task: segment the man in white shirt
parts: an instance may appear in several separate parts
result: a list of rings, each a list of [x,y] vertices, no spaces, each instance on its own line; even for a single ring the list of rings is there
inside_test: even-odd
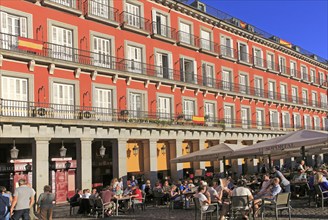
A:
[[[211,198],[211,202],[214,203],[221,203],[221,198],[219,196],[218,192],[215,190],[213,182],[209,182],[208,185],[208,190],[207,190],[209,193]]]
[[[250,190],[245,186],[247,186],[246,181],[246,180],[241,179],[243,180],[238,180],[237,184],[237,188],[235,188],[232,192],[232,196],[248,196],[248,200],[251,201],[254,199],[252,194]],[[247,214],[248,216],[248,211],[244,211],[243,213],[242,211],[243,219],[248,219]],[[248,210],[251,208],[248,206],[244,209]]]
[[[211,202],[210,196],[208,192],[207,198],[204,193],[205,193],[206,188],[205,187],[201,185],[200,187],[199,185],[197,197],[199,199],[201,207],[202,210],[205,211],[216,210],[216,207],[214,206],[210,206]]]

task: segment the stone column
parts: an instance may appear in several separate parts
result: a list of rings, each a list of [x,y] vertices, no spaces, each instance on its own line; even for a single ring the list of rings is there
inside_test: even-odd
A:
[[[324,160],[324,155],[323,154],[320,154],[316,155],[316,159],[315,157],[316,162],[316,166],[319,167],[323,164]]]
[[[37,137],[36,136],[35,141],[32,145],[33,162],[32,166],[33,172],[33,188],[35,189],[36,193],[36,197],[37,199],[42,192],[43,194],[43,188],[45,185],[49,185],[49,142],[50,138],[45,138]]]
[[[169,141],[170,159],[174,159],[174,158],[182,156],[182,146],[183,140],[177,139],[179,140],[175,140]],[[172,180],[178,180],[183,178],[183,163],[170,163],[171,177]]]
[[[143,141],[144,153],[144,167],[145,177],[151,181],[152,185],[154,185],[158,179],[157,172],[157,139],[148,139],[150,140]]]
[[[223,172],[223,161],[221,160],[217,160],[213,161],[214,172]],[[210,142],[212,142],[212,146],[218,145],[220,142],[221,141],[217,141],[213,140]]]
[[[77,184],[78,188],[83,189],[90,189],[92,186],[92,138],[81,138],[79,142],[77,144],[77,149],[76,147],[77,153]]]
[[[205,139],[201,139],[198,141],[198,150],[206,149],[205,148],[205,144],[206,140]],[[205,162],[199,162],[199,169],[205,169]],[[197,144],[197,141],[195,141],[196,142]]]
[[[124,139],[120,138],[121,139],[113,140],[112,143],[112,150],[113,170],[113,177],[117,177],[118,178],[122,177],[124,182],[125,183],[126,183],[127,177],[127,143],[128,139]]]

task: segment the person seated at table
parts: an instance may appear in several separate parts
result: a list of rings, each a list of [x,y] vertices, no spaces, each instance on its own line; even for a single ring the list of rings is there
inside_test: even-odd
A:
[[[112,200],[114,198],[115,194],[115,193],[111,191],[109,186],[105,187],[107,188],[102,189],[104,190],[100,193],[100,196],[103,201],[105,212],[105,213],[107,216],[111,216],[114,213],[116,205],[115,204]]]
[[[233,190],[235,186],[234,185],[233,180],[231,176],[230,175],[227,179],[227,188],[231,190]]]
[[[116,187],[119,183],[117,178],[113,178],[115,179],[112,179],[111,184],[110,186],[113,192],[117,191],[116,190]]]
[[[247,186],[247,184],[246,180],[242,179],[239,179],[237,183],[237,187],[233,189],[232,194],[232,196],[247,196],[249,201],[252,201],[254,199],[252,194],[249,188],[245,187]],[[248,217],[247,216],[249,211],[245,211],[247,212],[242,212],[243,218],[244,219],[248,219]],[[248,210],[250,209],[249,205],[248,207],[246,207],[244,208]]]
[[[177,201],[181,200],[180,192],[179,191],[176,185],[172,185],[170,192],[170,197],[171,201]]]
[[[202,185],[198,187],[198,193],[194,196],[199,199],[202,211],[209,211],[213,210],[214,211],[216,210],[216,206],[210,206],[211,202],[211,197],[208,191],[207,193],[206,190],[205,186],[202,186]]]
[[[165,203],[169,201],[170,196],[170,192],[171,188],[169,184],[169,181],[167,180],[165,180],[162,188],[163,190],[164,195],[163,199]]]
[[[151,189],[151,184],[150,180],[146,180],[145,184],[143,184],[142,189],[146,195],[146,202],[148,202],[148,203],[152,200],[153,196],[152,187]]]
[[[142,192],[137,185],[133,185],[132,188],[132,193],[130,197],[131,197],[132,201],[133,204],[142,203],[142,198],[143,200],[142,193]]]
[[[85,199],[89,199],[89,198],[91,194],[89,189],[84,189],[83,191],[82,198]]]
[[[132,192],[132,186],[135,186],[135,183],[131,183],[130,181],[130,183],[127,187],[123,192],[123,196],[130,195]]]
[[[152,191],[153,193],[153,197],[158,199],[160,204],[162,203],[164,199],[163,199],[165,194],[164,193],[164,192],[159,181],[158,180],[155,184],[155,185]]]
[[[115,195],[118,196],[118,197],[123,195],[123,191],[118,183],[115,188]]]
[[[94,199],[98,198],[99,194],[100,193],[98,193],[96,188],[93,188],[91,192],[91,194],[89,198],[90,199],[96,200]]]
[[[279,167],[275,166],[274,166],[272,171],[274,171],[272,172],[276,175],[274,176],[277,177],[280,179],[281,183],[281,185],[283,186],[283,190],[284,192],[288,192],[292,191],[290,189],[290,181],[288,181],[284,175],[279,171]]]
[[[325,192],[323,191],[328,191],[328,183],[327,179],[324,179],[324,177],[322,173],[320,172],[318,172],[315,177],[315,183],[313,183],[319,185],[322,191]],[[328,193],[324,193],[324,197],[328,197]]]
[[[185,179],[185,181],[182,181],[184,182],[180,184],[179,189],[181,194],[183,194],[188,191],[188,183]]]
[[[214,183],[213,182],[209,182],[208,185],[208,190],[207,190],[209,193],[211,198],[211,202],[214,203],[219,203],[221,204],[222,202],[220,197],[218,193],[215,189],[214,187]]]
[[[80,202],[80,200],[82,197],[82,190],[80,189],[76,189],[76,194],[72,197],[69,199],[69,202],[72,207],[79,206]]]
[[[270,179],[270,175],[267,173],[263,175],[263,180],[261,184],[261,188],[259,192],[255,195],[255,198],[261,198],[263,196],[267,195],[269,193],[271,181]]]

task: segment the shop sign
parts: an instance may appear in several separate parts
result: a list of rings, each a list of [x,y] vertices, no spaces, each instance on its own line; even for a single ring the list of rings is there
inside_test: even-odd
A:
[[[0,164],[0,172],[14,172],[14,164]]]

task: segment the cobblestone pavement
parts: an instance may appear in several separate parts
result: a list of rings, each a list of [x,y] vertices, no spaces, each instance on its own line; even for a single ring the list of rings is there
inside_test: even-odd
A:
[[[151,205],[147,206],[145,211],[137,210],[133,213],[133,212],[121,215],[117,217],[111,217],[105,219],[136,220],[150,220],[154,219],[161,220],[167,220],[171,219],[178,220],[191,220],[195,219],[195,211],[193,207],[187,210],[170,210],[165,206],[154,207]],[[313,203],[311,208],[308,205],[307,200],[297,200],[292,202],[292,219],[299,220],[307,219],[318,220],[328,220],[328,209],[327,205],[323,209],[314,207]],[[58,220],[65,219],[73,220],[76,219],[84,219],[82,220],[96,219],[87,216],[77,215],[73,216],[69,216],[69,205],[57,205],[54,210],[54,218]],[[269,212],[264,219],[269,220],[274,220],[274,212]],[[284,211],[281,216],[280,214],[278,218],[283,220],[288,219],[287,211]],[[199,215],[197,219],[200,219]],[[258,220],[261,218],[256,218]],[[215,219],[215,217],[212,218]]]

